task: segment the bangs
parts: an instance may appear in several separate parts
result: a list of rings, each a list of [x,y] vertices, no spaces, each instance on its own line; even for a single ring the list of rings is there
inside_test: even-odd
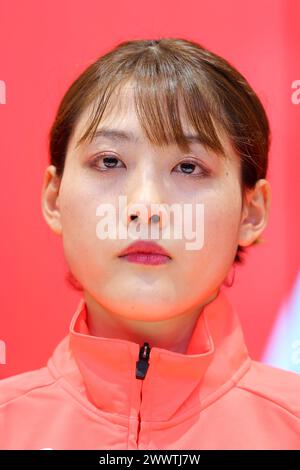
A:
[[[111,73],[98,63],[97,80],[88,101],[84,106],[91,105],[91,114],[87,128],[77,144],[93,139],[106,108],[114,102],[117,108],[120,102],[118,98],[126,86],[130,84],[133,89],[133,96],[135,109],[140,125],[151,144],[161,146],[176,144],[184,151],[189,151],[191,142],[196,141],[224,157],[225,153],[217,131],[216,123],[220,124],[218,101],[214,96],[205,76],[195,75],[195,64],[190,64],[186,61],[177,61],[175,55],[170,55],[161,60],[150,50],[136,58],[134,65],[127,59],[127,63],[113,65],[114,73]],[[193,131],[193,136],[187,136],[183,129],[182,122],[183,117]]]

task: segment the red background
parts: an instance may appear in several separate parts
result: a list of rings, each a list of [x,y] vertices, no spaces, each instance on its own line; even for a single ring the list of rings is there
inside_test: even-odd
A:
[[[6,103],[0,105],[1,205],[1,296],[0,339],[6,342],[6,364],[0,364],[0,378],[43,365],[60,339],[67,333],[69,324],[80,295],[70,289],[65,280],[66,269],[60,238],[51,233],[42,216],[40,199],[43,174],[48,161],[48,133],[60,99],[71,83],[88,64],[123,40],[134,39],[153,39],[163,36],[180,37],[197,41],[227,59],[243,73],[261,98],[270,119],[272,134],[269,175],[272,187],[272,204],[269,225],[264,234],[265,244],[249,250],[245,267],[237,269],[234,286],[228,292],[240,315],[250,353],[254,359],[260,360],[280,307],[292,289],[300,264],[299,236],[300,232],[299,210],[300,192],[300,105],[291,104],[292,82],[300,79],[300,0],[215,1],[173,0],[142,2],[134,0],[104,2],[87,0],[83,1],[58,0],[52,1],[28,0],[24,1],[0,1],[0,79],[6,83]]]

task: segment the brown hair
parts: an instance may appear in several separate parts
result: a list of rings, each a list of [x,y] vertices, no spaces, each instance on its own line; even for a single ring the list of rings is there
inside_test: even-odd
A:
[[[224,151],[216,130],[216,125],[225,131],[235,151],[241,156],[241,191],[253,188],[258,179],[266,177],[270,139],[270,132],[268,118],[261,102],[247,81],[229,62],[195,42],[179,38],[161,38],[156,40],[133,40],[123,42],[91,64],[72,84],[65,94],[60,104],[50,132],[50,161],[56,167],[58,176],[62,176],[68,144],[80,116],[89,105],[93,104],[92,120],[77,144],[92,139],[111,96],[119,91],[128,80],[135,82],[134,97],[136,110],[141,126],[151,143],[161,145],[176,142],[184,152],[189,148],[182,130],[177,98],[182,97],[188,119],[201,138],[204,145],[224,157]],[[234,263],[244,262],[240,255],[246,248],[238,246]]]

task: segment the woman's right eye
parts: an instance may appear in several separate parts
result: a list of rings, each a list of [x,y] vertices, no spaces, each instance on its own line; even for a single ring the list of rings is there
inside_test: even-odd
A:
[[[101,154],[103,155],[99,155],[95,158],[93,160],[91,165],[101,171],[106,171],[113,168],[119,168],[123,166],[124,166],[122,162],[117,157],[112,154]],[[119,163],[120,161],[121,165],[122,166],[117,166],[118,161]],[[98,163],[100,162],[101,164]]]

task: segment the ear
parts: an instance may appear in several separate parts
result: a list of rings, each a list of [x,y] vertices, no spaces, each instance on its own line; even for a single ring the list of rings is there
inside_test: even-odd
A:
[[[50,165],[45,170],[42,188],[41,200],[41,204],[42,212],[47,223],[54,233],[61,235],[62,231],[60,212],[59,203],[59,192],[61,180],[61,177],[58,177],[56,173],[56,168],[54,165]]]
[[[268,222],[271,199],[270,183],[265,179],[259,179],[253,189],[246,189],[244,197],[242,215],[241,219],[238,244],[241,246],[248,246],[253,244],[260,236],[266,227]]]

